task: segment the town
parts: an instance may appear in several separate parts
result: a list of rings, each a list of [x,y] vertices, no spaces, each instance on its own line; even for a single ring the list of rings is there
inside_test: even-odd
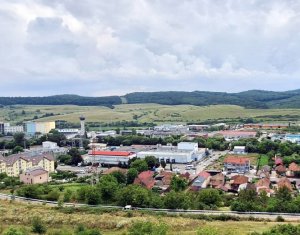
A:
[[[221,208],[229,208],[233,211],[299,212],[298,206],[300,186],[300,135],[296,132],[299,128],[290,124],[242,124],[228,125],[224,123],[206,125],[162,124],[146,130],[133,129],[97,131],[87,131],[85,117],[79,116],[80,129],[56,129],[56,122],[26,122],[21,126],[11,126],[7,123],[0,123],[1,138],[0,177],[0,188],[3,193],[12,192],[13,195],[36,199],[77,203],[116,205],[133,208],[137,207],[179,209],[194,209],[217,210]]]

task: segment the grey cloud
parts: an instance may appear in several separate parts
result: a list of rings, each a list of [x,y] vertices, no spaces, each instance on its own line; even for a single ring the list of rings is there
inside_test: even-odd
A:
[[[224,0],[213,1],[201,0],[166,1],[134,0],[100,1],[96,0],[79,1],[69,0],[62,1],[54,0],[28,0],[23,2],[4,0],[0,7],[0,52],[0,80],[4,89],[3,95],[17,94],[22,95],[41,95],[65,93],[76,93],[84,95],[97,95],[122,94],[133,91],[178,90],[202,90],[235,91],[251,89],[267,89],[278,90],[295,89],[300,80],[300,47],[298,30],[300,26],[300,1],[263,1],[259,0],[249,1]],[[18,83],[22,88],[13,86]]]

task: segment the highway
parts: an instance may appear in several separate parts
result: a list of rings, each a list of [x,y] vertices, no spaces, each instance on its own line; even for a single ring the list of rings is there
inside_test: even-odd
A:
[[[138,207],[134,210],[145,211],[160,212],[164,212],[168,214],[196,214],[201,215],[199,214],[206,215],[225,215],[236,216],[246,218],[251,217],[261,219],[266,219],[275,220],[279,216],[283,217],[287,221],[300,221],[300,213],[282,213],[260,212],[247,212],[227,211],[205,210],[194,210],[172,209],[168,209],[146,208],[138,208]],[[54,207],[58,206],[58,202],[54,201],[41,200],[16,196],[5,194],[0,194],[0,200],[12,200],[13,197],[16,202],[35,204],[40,205],[46,205]],[[96,206],[92,205],[76,203],[64,203],[63,206],[66,207],[86,207],[107,208],[123,210],[123,207],[119,206],[96,205]]]

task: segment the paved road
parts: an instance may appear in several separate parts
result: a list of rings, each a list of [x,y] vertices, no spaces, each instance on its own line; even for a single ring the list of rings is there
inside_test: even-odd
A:
[[[199,210],[191,210],[171,209],[173,210],[167,209],[145,208],[135,208],[136,210],[140,210],[158,212],[164,212],[170,214],[192,214],[215,215],[228,215],[242,217],[246,218],[251,217],[255,218],[275,220],[277,216],[281,216],[287,221],[300,221],[300,213],[279,213],[257,212],[247,212],[225,211],[221,211]],[[35,204],[40,205],[46,205],[56,207],[58,203],[57,202],[42,200],[26,198],[22,197],[14,196],[14,200],[18,202],[25,203]],[[117,206],[110,206],[102,205],[94,206],[85,204],[73,203],[64,203],[64,207],[87,207],[110,208],[123,210],[123,207]],[[0,194],[0,200],[11,200],[12,195]]]

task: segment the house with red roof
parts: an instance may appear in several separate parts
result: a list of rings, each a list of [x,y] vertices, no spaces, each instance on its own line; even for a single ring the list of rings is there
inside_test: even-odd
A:
[[[210,177],[210,186],[213,188],[215,188],[219,186],[223,186],[225,183],[225,177],[223,173],[219,173],[215,175]]]
[[[230,155],[231,156],[227,156],[224,161],[224,170],[228,172],[245,173],[249,171],[250,169],[250,159],[245,157]]]
[[[291,177],[300,177],[300,166],[293,162],[289,165],[288,170],[288,176]]]
[[[153,171],[147,170],[149,171],[144,171],[139,174],[135,179],[133,184],[138,185],[139,185],[148,189],[152,189],[153,188],[155,184],[154,173]]]
[[[279,189],[285,187],[289,189],[289,191],[293,191],[293,188],[291,183],[289,179],[285,177],[282,177],[282,179],[281,177],[277,183],[277,188]]]
[[[210,180],[210,176],[211,177],[209,173],[205,171],[201,171],[203,172],[200,172],[196,178],[192,181],[190,188],[191,191],[199,191],[201,189],[206,188],[209,184]]]
[[[249,178],[243,175],[236,175],[232,177],[230,181],[230,185],[232,190],[234,191],[238,191],[238,190],[240,186],[240,185],[245,184],[247,184],[249,179],[247,179]]]
[[[281,176],[285,176],[286,172],[286,167],[283,165],[279,165],[277,166],[276,166],[275,170],[278,175]]]

